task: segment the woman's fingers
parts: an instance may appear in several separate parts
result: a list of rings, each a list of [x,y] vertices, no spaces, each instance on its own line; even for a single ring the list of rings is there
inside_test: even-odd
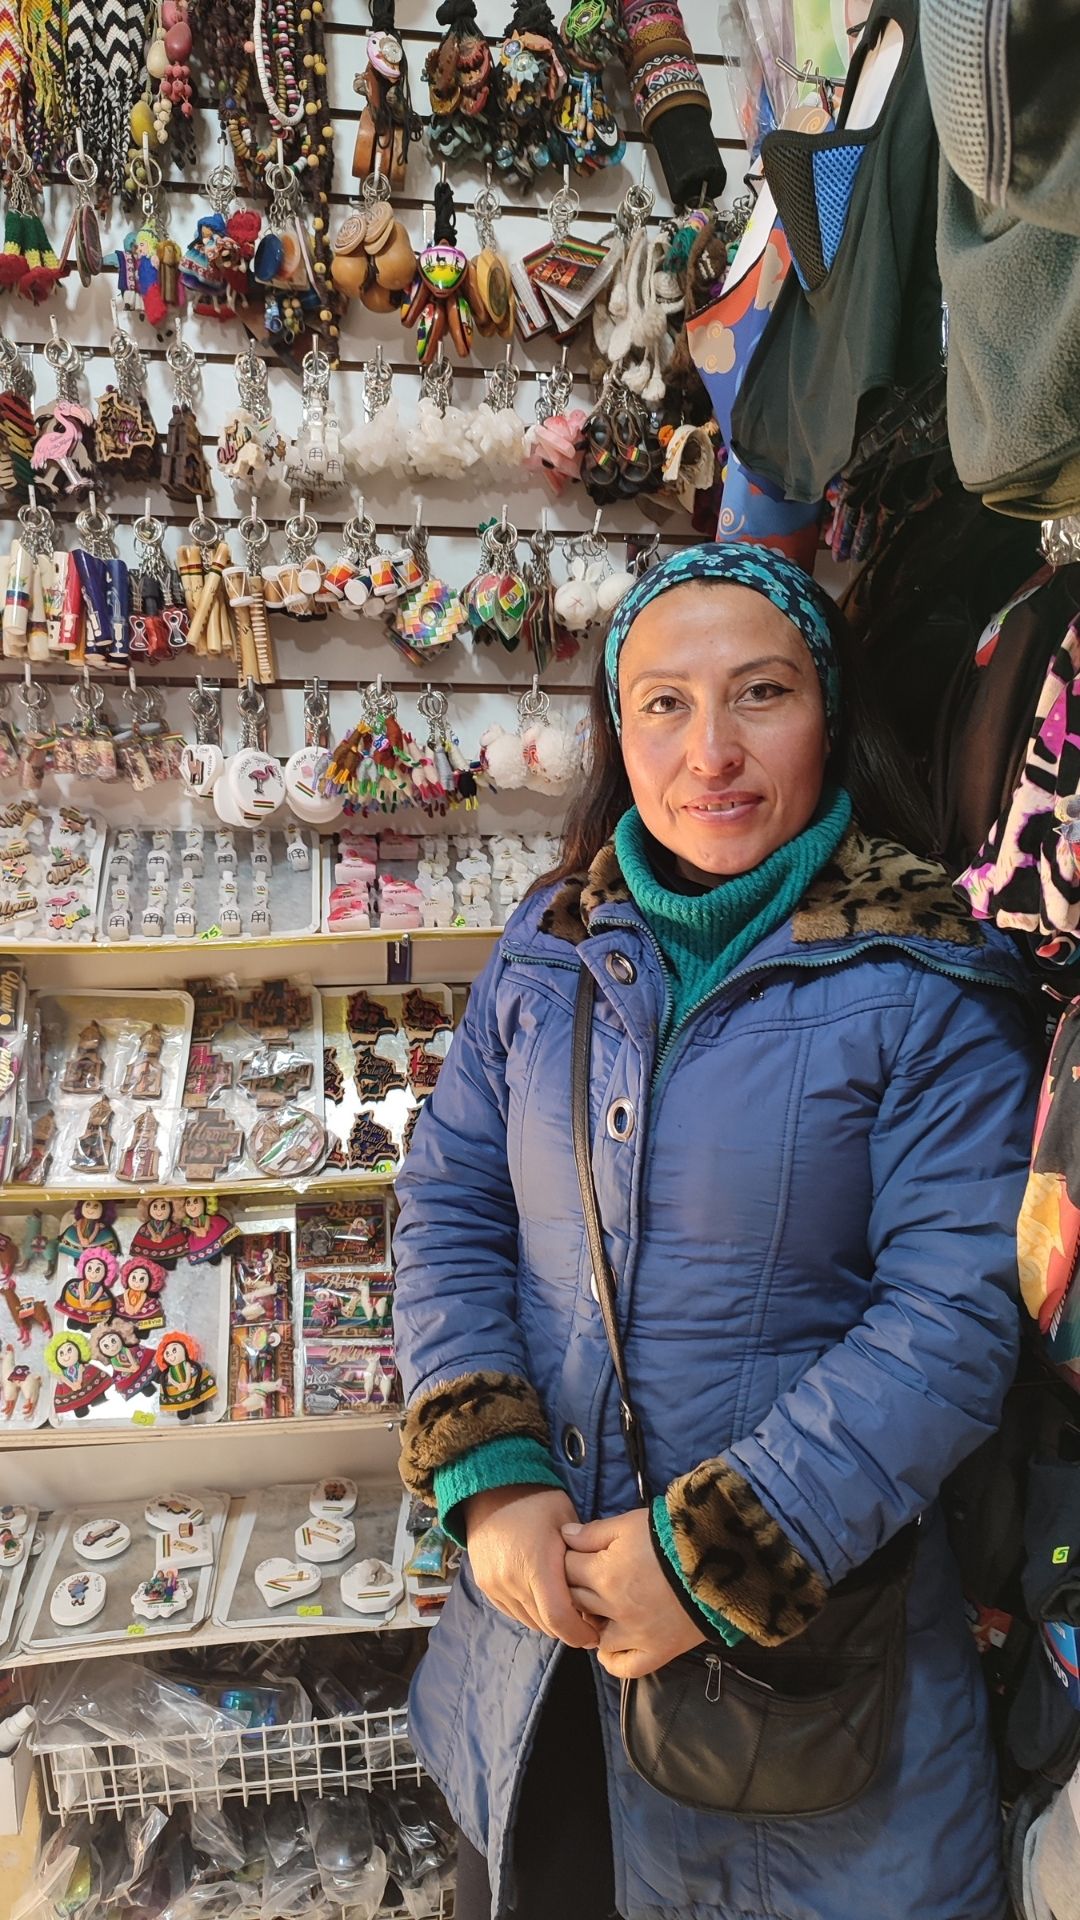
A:
[[[573,1605],[580,1610],[605,1622],[610,1618],[605,1600],[593,1589],[586,1586],[570,1583],[568,1588]]]
[[[572,1647],[594,1649],[600,1644],[597,1629],[583,1619],[572,1599],[564,1577],[560,1575],[538,1575],[534,1578],[530,1603],[540,1618],[542,1631]]]

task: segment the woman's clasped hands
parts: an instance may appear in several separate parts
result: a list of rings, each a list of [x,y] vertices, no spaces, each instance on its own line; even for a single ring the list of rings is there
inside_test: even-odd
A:
[[[581,1525],[568,1495],[553,1489],[522,1486],[472,1495],[466,1509],[468,1553],[474,1581],[491,1604],[529,1629],[559,1639],[570,1646],[595,1650],[601,1665],[616,1678],[637,1678],[654,1671],[705,1639],[669,1585],[652,1545],[646,1508]]]

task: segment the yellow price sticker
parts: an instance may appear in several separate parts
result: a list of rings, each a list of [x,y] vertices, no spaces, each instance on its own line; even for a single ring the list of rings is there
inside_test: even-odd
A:
[[[318,1604],[297,1605],[296,1616],[302,1618],[315,1618],[323,1616],[323,1607]]]
[[[1070,1554],[1070,1547],[1067,1545],[1063,1545],[1054,1548],[1052,1552],[1052,1564],[1057,1565],[1067,1564]]]
[[[150,1428],[156,1425],[156,1414],[148,1410],[135,1410],[132,1414],[132,1424],[138,1427]]]
[[[140,1623],[134,1622],[127,1626],[126,1630],[128,1637],[141,1637],[145,1636],[147,1631],[146,1626]]]
[[[213,941],[220,940],[223,936],[220,928],[216,923],[202,932],[199,937],[201,941]]]

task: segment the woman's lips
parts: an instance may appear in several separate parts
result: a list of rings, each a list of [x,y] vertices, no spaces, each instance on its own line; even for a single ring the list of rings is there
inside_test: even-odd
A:
[[[761,796],[752,794],[734,793],[725,795],[705,798],[686,804],[682,810],[693,819],[712,826],[724,827],[743,823],[761,803]]]

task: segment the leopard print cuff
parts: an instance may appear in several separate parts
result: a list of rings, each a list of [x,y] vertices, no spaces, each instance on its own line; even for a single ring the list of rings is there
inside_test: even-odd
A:
[[[760,1645],[779,1645],[801,1632],[822,1608],[828,1593],[822,1581],[760,1501],[748,1482],[724,1459],[710,1460],[670,1484],[666,1499],[679,1558],[695,1598],[721,1614]]]
[[[475,1371],[445,1382],[419,1397],[409,1408],[404,1423],[400,1475],[407,1489],[416,1496],[433,1497],[435,1471],[491,1440],[513,1437],[531,1437],[546,1447],[550,1445],[549,1429],[534,1387],[522,1377],[495,1371]]]

